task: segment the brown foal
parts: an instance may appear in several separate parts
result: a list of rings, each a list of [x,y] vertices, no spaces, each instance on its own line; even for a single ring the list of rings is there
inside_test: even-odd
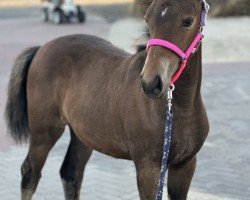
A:
[[[110,43],[97,37],[86,35],[72,35],[53,40],[41,47],[35,47],[25,50],[16,60],[10,78],[6,111],[6,116],[11,134],[16,140],[20,141],[29,138],[29,152],[21,168],[22,176],[21,191],[23,200],[31,200],[41,176],[41,171],[49,152],[62,134],[66,125],[70,127],[71,141],[64,161],[60,171],[66,200],[78,200],[85,167],[93,150],[118,158],[131,159],[135,163],[139,193],[142,200],[154,200],[160,172],[162,152],[164,127],[167,106],[166,91],[171,77],[179,67],[180,61],[179,57],[169,50],[158,46],[152,47],[148,54],[143,49],[135,54],[131,55],[115,47]],[[202,75],[201,46],[198,51],[192,55],[184,72],[175,85],[173,110],[174,114],[172,140],[169,160],[168,183],[168,193],[171,200],[182,200],[186,199],[191,180],[195,170],[196,154],[202,146],[208,133],[208,122],[205,109],[202,102],[200,91]],[[148,2],[149,6],[145,17],[151,37],[166,39],[175,44],[184,51],[198,32],[202,0],[156,0]]]

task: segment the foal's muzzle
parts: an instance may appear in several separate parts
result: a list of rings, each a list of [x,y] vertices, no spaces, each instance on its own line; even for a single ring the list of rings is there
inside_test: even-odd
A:
[[[150,82],[146,82],[141,75],[141,85],[144,92],[148,97],[153,98],[157,98],[162,95],[161,94],[163,89],[163,84],[162,80],[160,76],[155,76],[155,78]]]

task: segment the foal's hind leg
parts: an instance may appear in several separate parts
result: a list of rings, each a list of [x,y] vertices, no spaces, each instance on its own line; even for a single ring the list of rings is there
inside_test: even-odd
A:
[[[46,160],[48,154],[51,149],[62,134],[64,130],[64,129],[63,125],[62,127],[56,127],[58,128],[52,127],[41,127],[31,128],[30,131],[30,145],[28,154],[21,168],[22,177],[21,188],[21,199],[24,200],[31,200],[32,196],[36,189],[40,178],[41,176],[41,171],[44,164]]]
[[[169,168],[168,179],[168,192],[170,199],[171,200],[186,200],[190,184],[195,170],[196,164],[196,158],[194,157],[193,159],[180,168],[175,168],[171,167]]]
[[[92,151],[92,150],[85,146],[76,136],[72,129],[71,130],[71,141],[64,161],[60,171],[62,181],[64,190],[65,198],[67,200],[79,200],[80,198],[80,193],[81,185],[83,177],[84,169],[91,155]]]

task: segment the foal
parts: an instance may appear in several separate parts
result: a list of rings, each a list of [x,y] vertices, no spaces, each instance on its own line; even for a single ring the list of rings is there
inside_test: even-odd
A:
[[[97,37],[85,35],[71,35],[54,40],[41,47],[36,47],[25,50],[16,60],[10,78],[6,111],[6,117],[12,136],[19,141],[29,138],[30,144],[28,154],[21,168],[22,176],[21,191],[23,200],[31,200],[41,176],[41,170],[51,149],[62,134],[66,125],[70,126],[71,141],[64,161],[60,171],[66,200],[79,199],[80,190],[85,166],[89,159],[93,149],[116,158],[132,159],[136,168],[139,193],[142,200],[154,200],[160,172],[162,152],[164,127],[167,105],[166,93],[170,79],[177,70],[180,63],[179,57],[171,51],[158,46],[151,47],[147,54],[144,49],[133,56],[115,47],[110,43]],[[208,133],[208,123],[200,92],[202,67],[201,60],[201,47],[191,57],[184,72],[175,85],[173,110],[174,116],[172,140],[168,164],[168,193],[171,200],[185,200],[195,168],[196,154],[202,146]],[[145,18],[151,37],[166,39],[184,50],[188,47],[199,30],[200,15],[202,7],[202,0],[157,0],[150,2]]]

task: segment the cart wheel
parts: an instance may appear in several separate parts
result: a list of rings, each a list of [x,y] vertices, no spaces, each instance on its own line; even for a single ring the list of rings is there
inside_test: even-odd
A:
[[[78,14],[77,12],[78,16],[78,21],[81,23],[85,22],[85,13],[81,10],[80,6],[77,6]]]
[[[48,20],[48,9],[44,8],[42,11],[41,17],[43,21],[43,22],[47,22]]]
[[[55,12],[54,10],[53,17],[53,23],[55,24],[59,24],[63,23],[64,15],[63,17],[63,12],[60,10],[56,10]]]

